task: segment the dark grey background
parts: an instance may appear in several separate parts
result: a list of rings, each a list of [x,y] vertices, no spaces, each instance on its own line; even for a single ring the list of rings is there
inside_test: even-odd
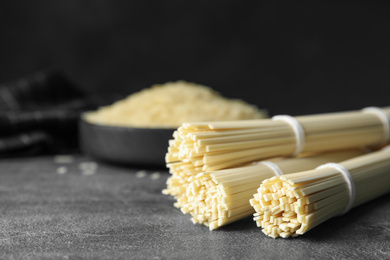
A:
[[[271,114],[287,113],[292,114],[305,114],[356,109],[372,105],[380,106],[389,105],[387,97],[390,80],[390,3],[386,1],[193,1],[158,1],[66,0],[32,1],[0,1],[0,81],[4,82],[49,67],[54,67],[63,72],[87,91],[98,95],[113,94],[126,95],[156,83],[182,79],[208,85],[228,97],[243,99],[258,106],[268,108]]]

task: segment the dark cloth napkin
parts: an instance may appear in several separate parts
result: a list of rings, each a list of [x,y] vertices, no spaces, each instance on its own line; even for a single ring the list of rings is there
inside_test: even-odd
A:
[[[8,83],[0,84],[0,157],[20,156],[25,155],[66,153],[78,151],[78,122],[81,113],[86,110],[95,109],[97,104],[91,99],[77,86],[68,80],[65,76],[58,72],[50,71],[43,71]]]

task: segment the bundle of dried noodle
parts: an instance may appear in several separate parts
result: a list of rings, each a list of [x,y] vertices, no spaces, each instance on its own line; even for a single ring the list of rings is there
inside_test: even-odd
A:
[[[293,118],[286,116],[270,119],[201,123],[185,123],[174,132],[174,140],[170,140],[166,159],[167,165],[172,175],[167,181],[167,188],[162,192],[174,196],[177,201],[176,206],[183,207],[187,203],[186,192],[192,178],[201,173],[214,171],[222,169],[238,167],[253,162],[273,157],[297,155],[303,152],[320,152],[333,150],[376,145],[383,145],[389,141],[389,124],[390,108],[371,108],[358,111],[302,116]]]
[[[191,214],[193,223],[199,223],[208,226],[210,231],[253,214],[254,210],[249,201],[263,180],[270,178],[276,175],[284,174],[311,169],[329,161],[334,161],[339,162],[363,154],[363,150],[348,150],[344,151],[333,152],[303,156],[298,158],[278,158],[271,161],[265,161],[249,166],[202,173],[192,178],[185,194],[177,204],[183,213]]]
[[[326,164],[315,169],[272,178],[264,181],[250,202],[256,212],[253,218],[265,234],[274,238],[279,237],[288,238],[286,237],[301,235],[325,221],[335,216],[346,213],[350,209],[380,196],[390,191],[390,148],[379,151],[344,161],[339,164]]]

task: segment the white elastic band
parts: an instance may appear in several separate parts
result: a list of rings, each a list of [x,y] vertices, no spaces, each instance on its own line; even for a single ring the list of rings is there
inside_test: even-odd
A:
[[[342,215],[348,212],[352,207],[355,199],[356,193],[356,189],[354,181],[349,171],[343,166],[339,164],[335,163],[327,163],[325,164],[320,166],[315,169],[329,168],[333,168],[340,172],[343,176],[347,184],[349,191],[349,201],[345,209],[341,214]]]
[[[384,144],[388,142],[390,138],[390,118],[388,114],[382,109],[377,107],[368,107],[363,109],[362,108],[363,113],[368,114],[373,114],[375,115],[382,121],[384,132],[383,140],[381,144]]]
[[[305,145],[305,134],[304,130],[302,126],[294,117],[287,115],[280,115],[272,117],[273,120],[276,120],[283,121],[289,124],[293,130],[296,138],[296,147],[294,153],[291,155],[295,156],[302,152]]]
[[[279,166],[272,162],[268,161],[262,161],[257,164],[262,164],[268,167],[273,171],[274,171],[275,175],[275,176],[279,176],[283,175],[283,173],[281,169],[280,170]]]

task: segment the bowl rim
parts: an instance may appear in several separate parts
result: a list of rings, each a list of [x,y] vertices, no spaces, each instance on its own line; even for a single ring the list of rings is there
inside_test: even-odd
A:
[[[104,128],[109,129],[115,129],[119,130],[120,129],[127,130],[131,130],[150,131],[174,131],[178,128],[170,127],[151,127],[125,126],[108,125],[104,124],[94,123],[89,121],[85,119],[86,114],[94,112],[95,111],[89,111],[81,113],[80,117],[80,121],[83,123],[96,127]]]

